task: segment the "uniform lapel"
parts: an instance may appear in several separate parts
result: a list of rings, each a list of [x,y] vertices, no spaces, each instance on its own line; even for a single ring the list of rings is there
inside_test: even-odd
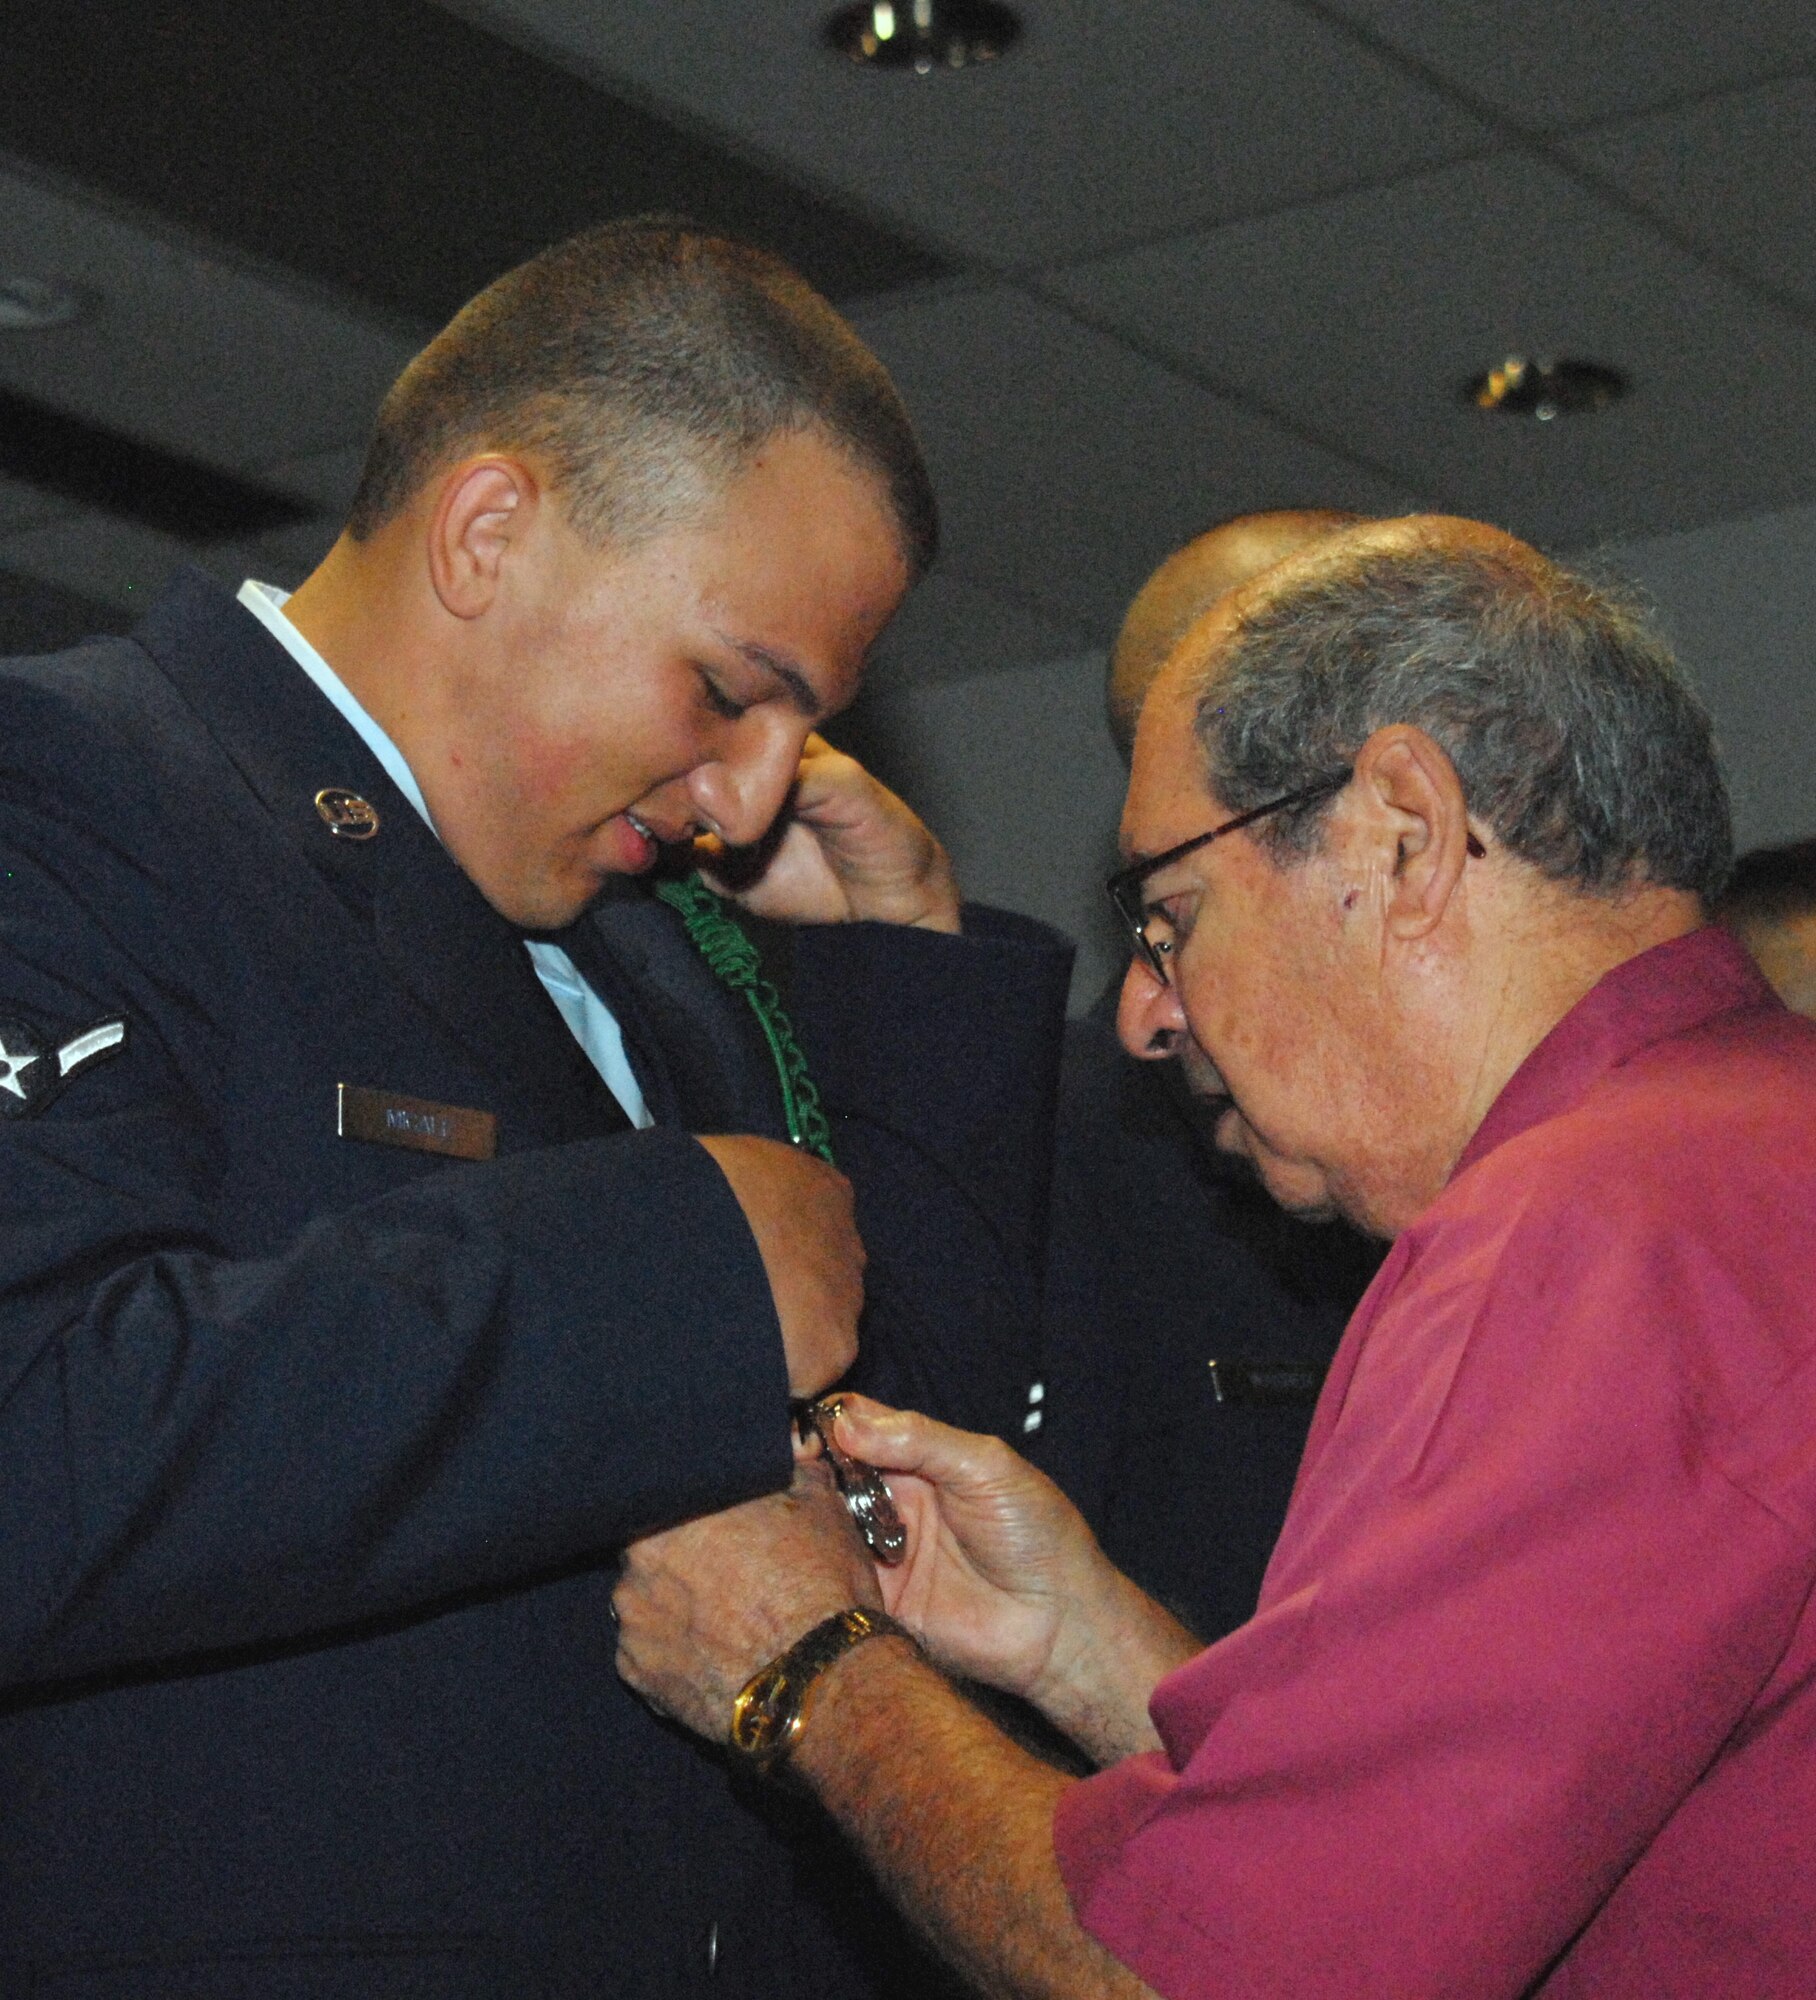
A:
[[[699,1132],[737,1131],[782,1137],[778,1091],[770,1058],[744,1000],[724,989],[688,938],[677,914],[655,899],[644,882],[626,881],[610,884],[586,916],[563,939],[580,970],[611,1005],[625,1031],[627,1048],[656,1120]]]
[[[623,1127],[624,1115],[572,1037],[534,972],[520,934],[500,917],[452,860],[360,739],[268,632],[208,578],[186,574],[141,630],[140,640],[203,719],[287,838],[367,931],[389,971],[499,1086],[497,1113],[502,1148],[557,1142]],[[315,806],[325,787],[351,791],[377,810],[380,827],[371,839],[336,838]]]
[[[375,941],[393,973],[503,1084],[507,1098],[499,1121],[504,1142],[554,1143],[623,1127],[628,1121],[573,1037],[536,975],[520,933],[495,912],[404,800],[406,820],[375,869],[373,912]]]

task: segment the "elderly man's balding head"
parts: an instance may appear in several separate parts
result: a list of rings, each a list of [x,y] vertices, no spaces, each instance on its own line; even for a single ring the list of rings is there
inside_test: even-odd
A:
[[[1235,516],[1210,528],[1170,556],[1155,571],[1129,606],[1113,649],[1106,695],[1109,724],[1126,762],[1130,754],[1141,705],[1151,683],[1176,642],[1217,600],[1303,547],[1361,521],[1354,513],[1325,509],[1277,509]]]

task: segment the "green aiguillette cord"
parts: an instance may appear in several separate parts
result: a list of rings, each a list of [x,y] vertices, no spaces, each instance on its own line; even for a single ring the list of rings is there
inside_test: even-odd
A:
[[[733,917],[725,901],[710,888],[697,871],[684,878],[657,882],[654,893],[679,914],[689,937],[715,976],[731,991],[742,994],[759,1022],[776,1066],[786,1124],[792,1142],[833,1164],[829,1123],[777,988],[764,977],[757,947]]]

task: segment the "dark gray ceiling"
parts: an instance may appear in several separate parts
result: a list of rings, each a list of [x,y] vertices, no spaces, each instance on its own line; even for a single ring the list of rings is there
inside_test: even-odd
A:
[[[605,213],[673,209],[763,240],[832,295],[848,301],[942,272],[942,261],[901,234],[802,189],[673,117],[658,116],[541,56],[425,0],[83,0],[82,6],[28,9],[9,28],[8,72],[35,80],[8,103],[7,140],[20,154],[79,183],[170,218],[254,257],[302,273],[407,326],[436,327],[499,271]]]
[[[26,10],[11,27],[0,164],[0,271],[85,285],[98,307],[74,327],[0,337],[0,390],[290,503],[300,521],[194,532],[6,457],[0,402],[0,568],[31,580],[46,632],[76,597],[119,619],[178,558],[293,581],[331,536],[377,395],[420,334],[495,270],[585,220],[657,207],[683,209],[769,241],[842,302],[896,372],[921,424],[949,518],[948,554],[887,643],[901,673],[925,679],[1023,664],[1099,645],[1151,563],[1210,518],[1265,503],[1459,507],[1564,547],[1694,525],[1816,498],[1816,10],[1807,0],[1504,0],[1026,0],[1024,41],[1002,64],[933,78],[857,73],[818,44],[823,7],[777,0],[203,0]],[[1481,418],[1457,394],[1467,375],[1508,352],[1584,354],[1630,372],[1632,397],[1591,421],[1522,426]]]

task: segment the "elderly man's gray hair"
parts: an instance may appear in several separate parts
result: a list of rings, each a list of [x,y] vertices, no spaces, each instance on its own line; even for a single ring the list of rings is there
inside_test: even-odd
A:
[[[1421,727],[1444,748],[1457,770],[1469,808],[1512,852],[1551,878],[1605,893],[1639,881],[1716,896],[1733,860],[1730,808],[1708,716],[1663,642],[1631,603],[1528,550],[1426,543],[1375,545],[1350,541],[1297,567],[1239,620],[1198,700],[1197,723],[1215,793],[1235,813],[1346,770],[1372,731],[1397,722]],[[1315,848],[1328,799],[1256,829],[1282,856]]]

